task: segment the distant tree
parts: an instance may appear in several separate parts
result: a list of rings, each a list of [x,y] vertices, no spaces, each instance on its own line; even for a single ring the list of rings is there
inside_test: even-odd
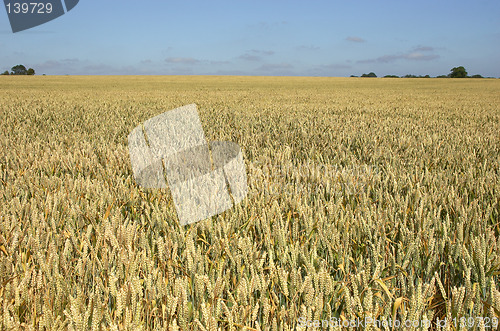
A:
[[[472,75],[471,78],[482,78],[484,77],[479,74],[474,74],[476,75]]]
[[[17,65],[11,68],[13,76],[14,75],[25,75],[27,74],[27,70],[25,66],[23,65]]]
[[[359,76],[353,75],[349,76],[352,77],[357,77]]]
[[[453,78],[465,78],[467,77],[467,73],[466,69],[462,66],[458,66],[460,67],[455,67],[451,69],[450,77]]]
[[[5,71],[0,75],[9,75],[9,73],[6,69],[6,71]]]
[[[399,76],[395,75],[385,75],[384,78],[399,78]]]
[[[430,75],[417,75],[419,76],[415,75],[409,74],[404,77],[405,78],[430,78]]]
[[[27,71],[27,75],[35,75],[35,70],[33,68],[29,68]]]
[[[440,75],[435,78],[449,78],[449,76],[447,75]]]
[[[362,74],[361,78],[362,77],[377,77],[377,75],[373,72],[371,72],[367,74]]]

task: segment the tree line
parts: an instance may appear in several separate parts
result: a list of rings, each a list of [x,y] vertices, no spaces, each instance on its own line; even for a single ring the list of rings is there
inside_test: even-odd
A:
[[[469,76],[466,70],[463,66],[451,68],[449,75],[440,75],[435,78],[483,78],[483,76],[477,74]],[[32,68],[27,69],[24,65],[19,64],[12,67],[10,72],[7,70],[0,75],[35,75],[35,70]],[[382,77],[386,78],[431,78],[430,75],[418,76],[410,74],[404,76],[390,75],[386,75]],[[378,77],[374,72],[367,73],[362,74],[361,77]],[[359,76],[352,75],[349,77],[357,77]]]
[[[458,66],[460,67],[455,67],[451,69],[449,74],[447,75],[441,75],[435,77],[437,78],[482,78],[484,77],[478,74],[477,74],[470,76],[468,74],[466,70],[463,66]],[[431,78],[430,75],[424,75],[426,76],[418,75],[420,76],[408,74],[404,76],[390,75],[386,75],[382,77],[387,78]],[[377,77],[377,75],[373,72],[371,72],[367,74],[366,73],[361,75],[361,77]],[[351,75],[351,77],[357,77],[359,76]]]
[[[0,75],[35,75],[35,70],[32,68],[27,69],[24,65],[18,64],[20,65],[13,66],[11,69],[11,70],[10,74],[8,70],[7,70]]]

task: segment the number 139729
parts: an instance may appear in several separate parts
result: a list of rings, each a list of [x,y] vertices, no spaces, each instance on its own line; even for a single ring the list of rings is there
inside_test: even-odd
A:
[[[43,3],[31,2],[29,3],[7,3],[6,6],[8,15],[9,13],[17,14],[28,14],[26,13],[35,14],[50,14],[53,8],[51,3]]]

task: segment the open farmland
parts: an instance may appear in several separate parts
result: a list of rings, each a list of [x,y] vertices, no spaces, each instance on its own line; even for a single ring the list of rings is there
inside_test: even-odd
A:
[[[472,327],[480,329],[480,321],[491,327],[500,310],[500,79],[404,79],[154,76],[122,77],[9,77],[0,78],[0,329],[166,329],[294,330],[307,320],[347,321],[367,318],[406,321],[430,320],[436,328],[438,320],[459,318],[479,317]],[[161,112],[196,102],[207,141],[230,140],[243,148],[250,192],[241,204],[211,219],[180,227],[169,191],[139,189],[134,182],[127,146],[127,135],[136,126]]]

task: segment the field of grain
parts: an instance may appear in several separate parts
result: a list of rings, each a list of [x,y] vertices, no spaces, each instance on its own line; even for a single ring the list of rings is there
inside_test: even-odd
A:
[[[430,329],[440,328],[443,318],[456,321],[448,329],[491,329],[500,311],[500,79],[399,79],[171,76],[157,77],[6,77],[0,78],[0,329],[99,329],[240,330],[294,330],[315,319],[337,330],[336,324],[371,318],[381,321],[431,321]],[[250,192],[242,203],[218,216],[187,226],[180,226],[169,190],[146,190],[135,186],[127,146],[127,136],[135,126],[162,112],[196,102],[207,140],[230,140],[243,148]],[[393,329],[380,325],[366,325],[362,329]]]

